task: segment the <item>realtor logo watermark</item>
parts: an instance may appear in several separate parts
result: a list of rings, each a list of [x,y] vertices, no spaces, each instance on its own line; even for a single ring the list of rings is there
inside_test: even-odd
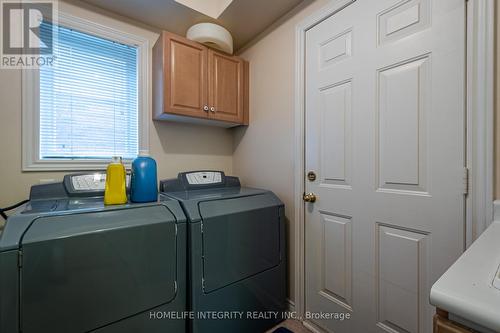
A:
[[[0,16],[1,20],[0,47],[0,68],[5,69],[33,69],[42,66],[52,66],[54,62],[55,58],[53,51],[54,42],[57,36],[57,0],[0,0]]]

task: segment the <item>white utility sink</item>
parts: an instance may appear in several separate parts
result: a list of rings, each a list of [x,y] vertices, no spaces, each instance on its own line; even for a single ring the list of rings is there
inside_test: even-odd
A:
[[[499,266],[495,275],[493,282],[493,286],[498,289],[500,290],[500,266]]]
[[[484,332],[500,332],[500,317],[499,313],[500,305],[500,201],[495,201],[495,217],[493,222],[479,237],[434,284],[431,289],[430,298],[431,304],[446,311],[455,316],[485,328]]]

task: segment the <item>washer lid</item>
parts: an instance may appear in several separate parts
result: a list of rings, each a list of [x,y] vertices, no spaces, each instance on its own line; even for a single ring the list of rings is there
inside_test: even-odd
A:
[[[22,331],[27,333],[48,332],[55,333],[78,332],[87,332],[172,301],[176,296],[177,238],[175,217],[164,205],[44,217],[36,219],[26,233],[22,241],[21,302]]]
[[[280,200],[271,192],[259,189],[241,187],[230,187],[226,188],[217,188],[201,190],[170,192],[165,192],[164,194],[179,201],[183,207],[187,218],[188,218],[189,222],[201,222],[201,217],[199,209],[199,203],[207,201],[222,200],[249,197],[269,193],[274,199],[275,204],[282,204]]]

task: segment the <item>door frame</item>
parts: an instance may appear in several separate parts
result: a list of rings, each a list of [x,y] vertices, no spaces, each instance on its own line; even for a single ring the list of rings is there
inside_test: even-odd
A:
[[[465,124],[466,128],[466,136],[464,144],[468,174],[464,174],[464,188],[467,192],[465,206],[465,229],[464,250],[488,227],[493,218],[494,144],[494,63],[495,41],[494,29],[495,7],[494,0],[466,0],[466,49],[466,98],[464,102],[466,106]],[[295,256],[295,297],[294,308],[298,317],[303,318],[305,311],[305,225],[304,204],[302,197],[305,187],[305,37],[307,31],[356,1],[357,0],[331,0],[329,3],[301,21],[295,28],[295,90],[294,113],[294,170]],[[322,331],[309,321],[304,321],[305,325],[313,331]]]

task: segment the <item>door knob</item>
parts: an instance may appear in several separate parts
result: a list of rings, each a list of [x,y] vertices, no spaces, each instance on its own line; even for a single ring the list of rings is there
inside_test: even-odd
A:
[[[204,111],[207,112],[209,111],[209,108],[206,104],[203,108]]]
[[[211,112],[216,112],[215,106],[214,108],[213,105],[210,109]]]
[[[314,203],[316,201],[316,197],[314,193],[304,193],[303,196],[303,200],[306,202]]]

